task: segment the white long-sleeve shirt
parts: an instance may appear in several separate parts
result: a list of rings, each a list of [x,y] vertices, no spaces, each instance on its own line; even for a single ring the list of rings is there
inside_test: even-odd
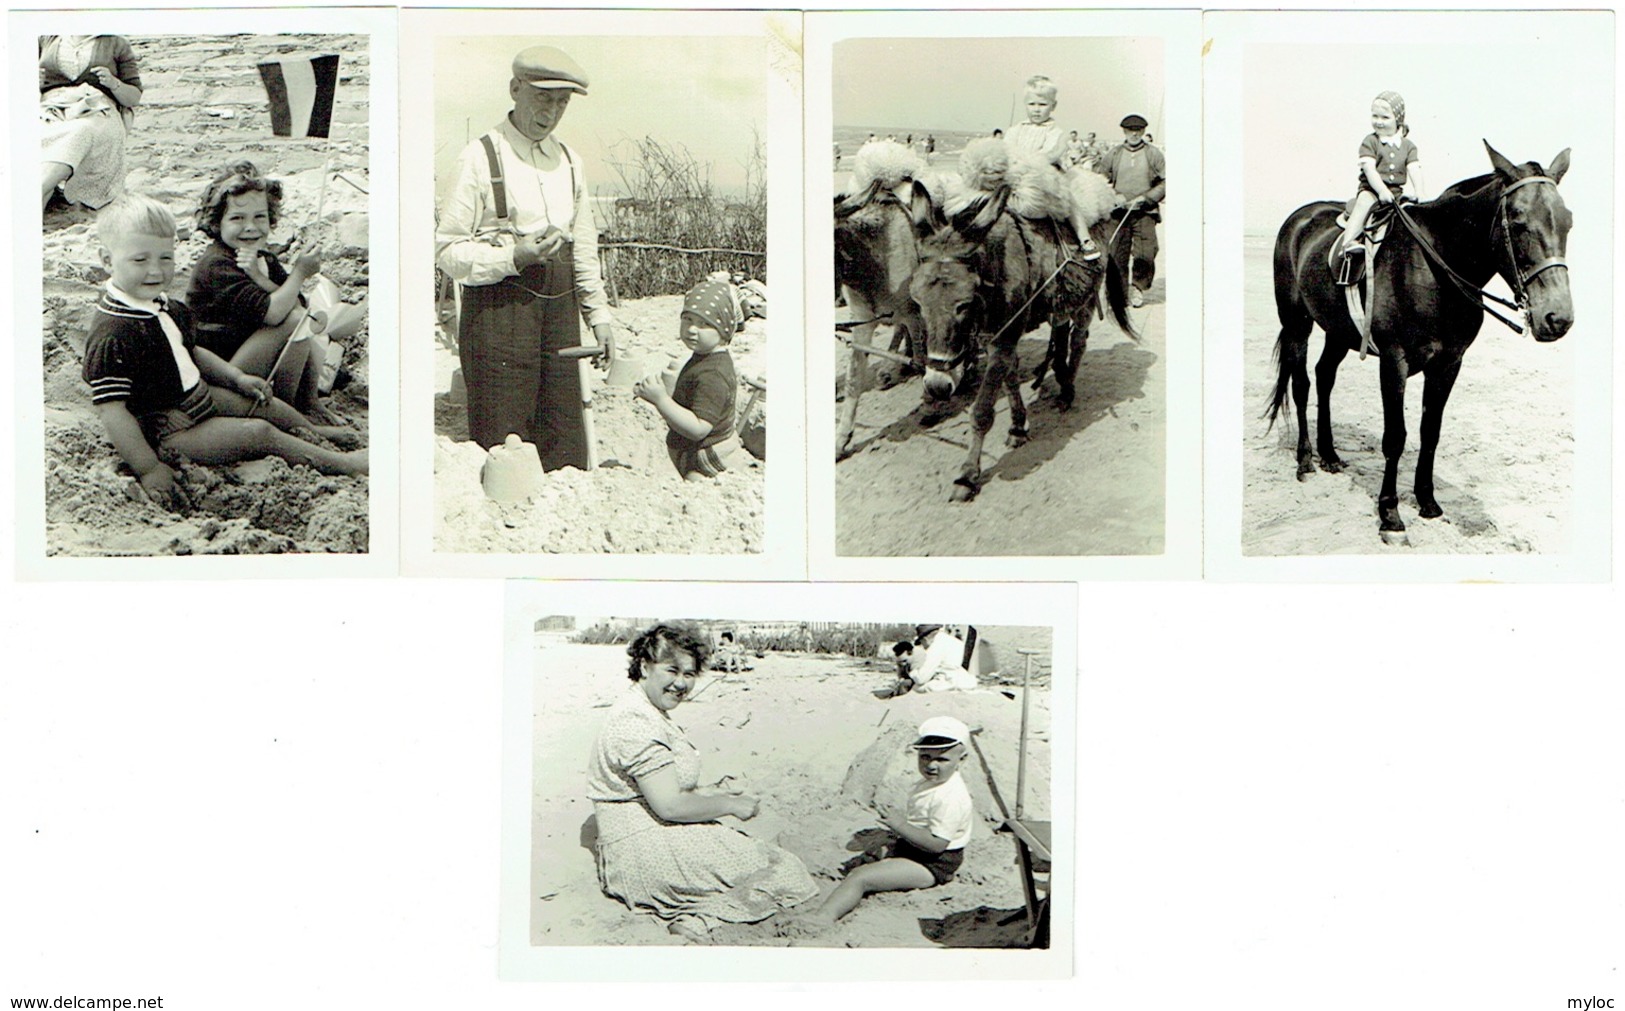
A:
[[[978,686],[974,676],[961,665],[965,643],[945,630],[939,630],[935,635],[926,650],[924,658],[911,670],[910,677],[915,683],[915,691],[925,692],[974,689]]]
[[[578,157],[552,136],[538,142],[525,137],[505,117],[491,132],[503,168],[505,193],[511,230],[503,229],[495,210],[488,155],[480,141],[471,142],[459,156],[454,169],[454,181],[441,206],[436,227],[436,257],[438,265],[457,282],[472,286],[489,285],[520,273],[512,260],[516,234],[531,235],[552,226],[572,234],[576,286],[583,314],[589,327],[613,321],[599,264],[598,239],[582,163]]]

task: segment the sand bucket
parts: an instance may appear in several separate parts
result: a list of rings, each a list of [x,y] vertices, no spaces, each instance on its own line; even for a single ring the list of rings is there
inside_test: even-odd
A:
[[[517,502],[529,498],[541,487],[544,474],[537,448],[533,443],[524,442],[518,434],[509,434],[503,444],[492,448],[482,471],[482,485],[487,497],[499,502]]]
[[[629,388],[633,387],[644,374],[642,362],[621,354],[612,360],[605,382],[608,387]]]

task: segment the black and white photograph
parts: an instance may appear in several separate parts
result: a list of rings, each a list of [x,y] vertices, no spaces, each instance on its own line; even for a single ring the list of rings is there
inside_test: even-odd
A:
[[[664,597],[688,604],[675,615],[545,613],[561,596],[542,587],[515,586],[508,607],[509,693],[530,707],[508,714],[510,729],[524,726],[527,785],[526,839],[507,867],[523,876],[523,892],[504,897],[523,924],[523,948],[535,964],[568,976],[569,948],[607,946],[792,949],[983,949],[1048,952],[1070,907],[1049,900],[1065,893],[1070,855],[1055,842],[1056,807],[1068,784],[1054,781],[1056,735],[1068,735],[1072,637],[1069,626],[1003,623],[1016,610],[934,586],[904,593],[873,586],[836,586],[776,594],[773,609],[734,605],[749,587],[675,586]],[[1023,611],[1030,623],[1059,609],[1041,603]]]
[[[795,132],[795,121],[773,125],[774,95],[795,63],[769,15],[578,14],[578,19],[506,17],[511,34],[436,33],[432,45],[435,292],[432,379],[433,550],[448,555],[662,555],[761,556],[767,549],[770,475],[800,466],[793,419],[799,396],[781,392],[787,377],[769,378],[771,321],[791,331],[800,288],[788,263],[769,280],[770,194],[799,188],[799,165],[770,162],[770,132]],[[768,403],[786,412],[768,467]]]
[[[1022,36],[1023,25],[956,18],[947,37],[917,19],[914,38],[855,14],[830,43],[828,135],[817,148],[809,121],[809,156],[829,159],[835,320],[828,337],[808,318],[811,354],[834,361],[834,553],[841,557],[1006,556],[1160,556],[1167,551],[1169,292],[1192,303],[1200,278],[1170,267],[1169,226],[1198,224],[1199,201],[1186,201],[1168,151],[1199,152],[1198,116],[1169,91],[1168,68],[1178,53],[1156,23],[1136,31],[1121,18],[1095,35],[1065,22]],[[985,22],[992,35],[969,34]]]
[[[167,34],[161,22],[130,34],[37,34],[39,164],[13,145],[13,166],[38,178],[42,397],[44,558],[51,559],[294,554],[364,555],[373,550],[371,460],[375,443],[373,379],[392,386],[393,367],[381,375],[372,352],[375,322],[394,320],[393,284],[386,282],[381,316],[372,303],[375,86],[372,35],[352,32],[267,32],[236,34]]]
[[[1248,558],[1498,556],[1533,561],[1602,556],[1593,537],[1607,510],[1607,424],[1593,410],[1612,344],[1613,70],[1604,14],[1397,14],[1384,29],[1346,16],[1289,14],[1276,17],[1214,14],[1219,47],[1240,67],[1209,79],[1210,136],[1236,137],[1240,143],[1209,147],[1209,203],[1234,179],[1242,199],[1209,223],[1209,352],[1227,370],[1240,363],[1240,387],[1226,386],[1225,411],[1240,422],[1240,554]],[[1232,544],[1236,530],[1210,530],[1210,537]]]

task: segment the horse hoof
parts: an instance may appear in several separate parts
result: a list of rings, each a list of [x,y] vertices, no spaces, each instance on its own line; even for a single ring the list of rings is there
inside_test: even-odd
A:
[[[968,502],[975,498],[978,490],[976,486],[965,479],[960,479],[955,481],[951,490],[950,501],[955,502]]]
[[[1320,469],[1327,473],[1337,474],[1344,470],[1345,466],[1344,462],[1336,454],[1328,455],[1323,454],[1320,459]]]
[[[1012,429],[1007,436],[1006,442],[1007,448],[1016,448],[1025,444],[1028,440],[1028,433],[1024,430],[1018,430]]]
[[[1067,389],[1062,389],[1058,394],[1056,398],[1056,402],[1058,409],[1064,412],[1070,410],[1074,403],[1075,399],[1075,390]]]
[[[1402,530],[1397,531],[1383,530],[1380,534],[1383,543],[1391,546],[1410,547],[1411,544],[1406,533]]]
[[[1308,477],[1315,472],[1315,468],[1312,462],[1305,461],[1298,464],[1296,475],[1298,482],[1306,482]]]
[[[1424,500],[1419,499],[1419,515],[1425,519],[1433,519],[1441,517],[1445,511],[1438,505],[1436,501],[1430,499]]]

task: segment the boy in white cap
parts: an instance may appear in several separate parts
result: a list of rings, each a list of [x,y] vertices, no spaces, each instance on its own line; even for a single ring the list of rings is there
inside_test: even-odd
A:
[[[807,922],[815,929],[827,929],[855,908],[864,896],[875,892],[929,888],[950,881],[961,864],[975,825],[975,808],[958,768],[967,756],[969,730],[963,722],[951,716],[936,716],[925,719],[911,748],[916,751],[920,778],[912,787],[902,817],[876,802],[878,824],[898,835],[885,858],[859,866],[848,874]]]

